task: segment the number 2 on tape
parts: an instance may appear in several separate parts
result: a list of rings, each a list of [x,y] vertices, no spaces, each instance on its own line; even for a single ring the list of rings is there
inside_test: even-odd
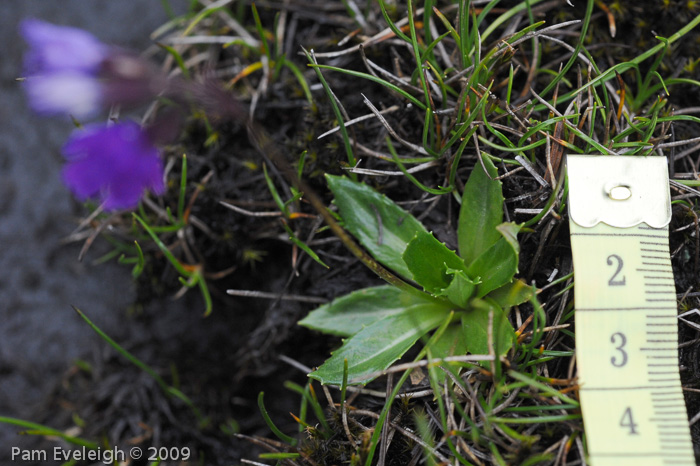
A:
[[[677,314],[675,288],[668,243],[668,226],[671,216],[666,157],[648,157],[569,155],[567,159],[570,229],[575,278],[576,353],[581,402],[589,462],[593,466],[618,466],[695,465],[678,366]]]

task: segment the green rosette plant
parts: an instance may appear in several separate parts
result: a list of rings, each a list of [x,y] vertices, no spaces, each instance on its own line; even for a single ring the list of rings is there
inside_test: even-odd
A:
[[[389,285],[361,289],[336,299],[312,311],[299,325],[345,338],[343,345],[309,376],[325,384],[343,384],[347,359],[347,381],[351,384],[366,384],[397,360],[421,338],[439,327],[442,332],[431,342],[430,353],[434,359],[469,353],[503,356],[515,345],[516,334],[506,315],[510,308],[531,299],[534,290],[517,278],[519,245],[516,237],[522,226],[503,220],[503,203],[502,184],[497,178],[497,170],[490,159],[484,156],[471,173],[463,193],[457,232],[459,252],[453,251],[437,239],[414,217],[385,196],[366,185],[341,176],[326,176],[344,226],[377,261],[405,280],[416,284],[420,287],[405,289]]]

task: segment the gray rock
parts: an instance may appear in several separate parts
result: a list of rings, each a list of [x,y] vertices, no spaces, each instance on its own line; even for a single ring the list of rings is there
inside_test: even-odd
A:
[[[17,32],[18,23],[24,18],[35,17],[58,24],[76,26],[90,31],[103,41],[142,51],[150,44],[149,34],[168,19],[160,2],[135,0],[93,0],[89,2],[78,0],[47,1],[41,0],[12,0],[3,3],[0,19],[0,41],[3,45],[3,58],[0,62],[0,246],[0,373],[0,416],[29,417],[76,358],[84,357],[104,344],[71,309],[72,304],[85,311],[95,323],[116,337],[124,334],[129,324],[123,322],[127,306],[134,300],[134,289],[128,268],[115,264],[91,265],[98,253],[92,251],[83,263],[77,260],[80,244],[65,245],[61,242],[75,227],[85,211],[71,196],[60,180],[61,161],[60,148],[72,129],[69,119],[46,119],[31,115],[16,79],[21,76],[22,54],[25,46]],[[12,445],[17,445],[16,428],[0,424],[0,459],[7,456]],[[172,3],[178,12],[185,11],[187,1],[179,0]]]

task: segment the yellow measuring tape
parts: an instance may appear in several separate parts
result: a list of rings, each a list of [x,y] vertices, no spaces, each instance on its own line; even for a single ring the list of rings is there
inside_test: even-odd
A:
[[[695,465],[689,427],[679,375],[676,296],[668,242],[668,227],[671,215],[666,157],[640,157],[569,155],[567,159],[571,240],[575,275],[575,296],[576,354],[581,403],[590,466]]]

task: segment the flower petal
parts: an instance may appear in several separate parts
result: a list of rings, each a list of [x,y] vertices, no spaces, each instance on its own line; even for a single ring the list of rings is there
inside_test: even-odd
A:
[[[105,56],[108,48],[88,32],[77,28],[59,26],[36,19],[26,19],[20,25],[20,33],[31,48],[25,56],[25,75],[50,73],[69,70],[95,74]]]
[[[69,113],[77,118],[86,118],[95,115],[100,109],[102,97],[102,87],[98,80],[88,75],[70,71],[57,73],[52,75],[34,76],[29,78],[23,83],[31,108],[39,114],[49,115]]]
[[[82,130],[76,131],[64,147],[63,152],[68,162],[63,171],[63,180],[79,200],[101,197],[105,210],[130,209],[135,208],[146,190],[150,190],[157,194],[162,193],[165,188],[163,181],[163,166],[158,151],[151,143],[147,135],[136,123],[126,122],[109,126],[91,125]]]

